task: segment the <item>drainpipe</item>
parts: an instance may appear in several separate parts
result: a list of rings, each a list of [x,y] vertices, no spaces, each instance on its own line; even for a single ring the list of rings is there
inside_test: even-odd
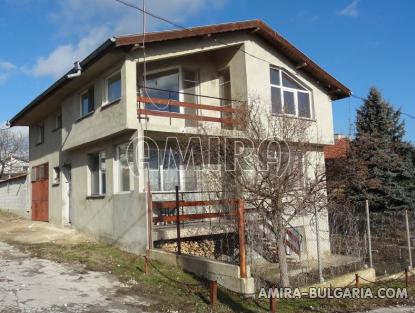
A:
[[[82,72],[82,68],[79,62],[80,61],[76,61],[74,64],[74,70],[77,71],[71,74],[68,74],[67,77],[69,79],[81,76]]]

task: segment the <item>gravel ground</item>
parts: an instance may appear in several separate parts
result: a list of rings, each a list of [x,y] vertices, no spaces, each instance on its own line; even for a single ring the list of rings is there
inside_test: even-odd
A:
[[[393,308],[381,308],[374,310],[363,312],[366,313],[414,313],[415,311],[415,307],[397,307]],[[363,313],[362,311],[361,313]]]

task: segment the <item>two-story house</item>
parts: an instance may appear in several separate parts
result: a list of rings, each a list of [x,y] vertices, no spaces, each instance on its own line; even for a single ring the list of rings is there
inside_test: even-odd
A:
[[[12,126],[30,126],[31,210],[33,219],[72,227],[105,240],[111,241],[132,252],[141,253],[148,249],[159,236],[152,227],[153,215],[149,207],[148,190],[159,198],[175,191],[175,186],[179,185],[181,191],[197,192],[200,188],[198,178],[176,168],[163,168],[151,158],[146,140],[163,143],[167,137],[193,133],[200,123],[209,123],[225,130],[233,127],[234,108],[238,102],[245,102],[252,94],[262,100],[258,103],[271,112],[313,121],[317,134],[313,143],[323,162],[323,146],[333,144],[332,102],[349,96],[351,91],[263,22],[258,20],[247,21],[193,28],[189,30],[177,30],[110,38],[81,62],[79,68],[75,68],[61,78],[29,104],[11,120]],[[136,153],[139,161],[135,169],[131,168]],[[328,243],[322,247],[329,252],[330,248]]]

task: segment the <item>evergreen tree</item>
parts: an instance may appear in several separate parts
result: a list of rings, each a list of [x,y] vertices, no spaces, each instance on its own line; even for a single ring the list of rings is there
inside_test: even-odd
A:
[[[352,200],[357,201],[370,200],[371,208],[378,211],[393,210],[399,210],[407,208],[415,209],[414,188],[415,171],[411,146],[403,141],[405,133],[405,126],[400,117],[401,113],[384,100],[380,92],[375,88],[371,88],[368,96],[357,113],[356,127],[357,133],[351,149],[351,161],[354,174],[350,182],[350,191]]]

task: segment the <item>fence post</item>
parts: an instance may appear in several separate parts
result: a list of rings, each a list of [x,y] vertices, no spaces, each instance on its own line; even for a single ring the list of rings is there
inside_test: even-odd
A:
[[[210,284],[210,301],[211,305],[215,305],[217,301],[217,281],[211,281]]]
[[[319,222],[319,218],[317,210],[317,207],[315,207],[315,215],[314,213],[316,223],[315,225],[316,229],[316,233],[317,251],[318,271],[319,275],[319,280],[320,282],[324,282],[323,271],[323,267],[321,257],[320,238]]]
[[[366,203],[366,210],[367,228],[368,245],[369,255],[369,267],[372,268],[373,268],[372,248],[371,243],[371,236],[370,221],[369,202],[369,200],[366,200],[365,205]]]
[[[360,282],[359,275],[357,272],[355,275],[355,284],[356,288],[360,288]]]
[[[275,297],[274,296],[274,291],[275,287],[272,287],[272,291],[273,291],[270,297],[270,312],[272,313],[276,313],[277,311],[277,302]]]
[[[179,190],[179,186],[177,186],[175,187],[176,193],[176,220],[177,238],[177,254],[180,255],[181,255],[181,244],[180,225],[180,209]]]
[[[149,274],[149,270],[148,257],[146,256],[144,256],[144,274],[147,275]]]
[[[406,208],[405,213],[406,228],[407,238],[408,251],[409,263],[409,269],[411,269],[413,264],[412,263],[412,259],[411,242],[409,226],[408,211]]]
[[[244,213],[245,207],[244,200],[238,198],[237,203],[237,212],[238,226],[239,248],[239,255],[240,277],[242,278],[246,278],[247,276],[246,261],[245,240],[245,232]]]

